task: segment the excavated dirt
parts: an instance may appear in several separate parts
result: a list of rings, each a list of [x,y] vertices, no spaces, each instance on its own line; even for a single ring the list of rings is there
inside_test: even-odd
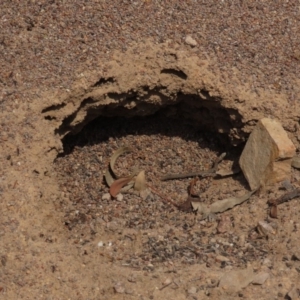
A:
[[[278,219],[269,219],[267,201],[285,193],[280,184],[259,191],[244,203],[225,212],[202,219],[197,213],[178,210],[176,206],[186,200],[191,179],[160,181],[163,174],[207,170],[222,152],[228,153],[219,167],[226,169],[236,165],[247,137],[259,119],[269,117],[279,120],[299,151],[299,30],[298,25],[299,5],[292,1],[265,3],[228,1],[107,1],[36,1],[20,2],[2,1],[0,13],[0,88],[0,146],[1,245],[0,294],[3,299],[252,299],[299,299],[300,282],[299,223],[300,218],[299,199],[294,199],[278,206]],[[126,175],[136,166],[145,171],[150,193],[142,197],[132,189],[111,200],[103,177],[112,153],[126,144],[133,150],[119,158],[116,167],[118,174]],[[249,189],[242,173],[227,177],[203,178],[196,182],[195,191],[203,202],[208,203],[245,194]],[[233,270],[253,270],[255,274],[262,273],[269,278],[263,283],[233,290],[230,285],[219,286],[220,277]],[[267,237],[257,231],[258,221],[266,221],[274,229]],[[299,188],[300,172],[292,169],[291,183]],[[198,44],[193,47],[184,41],[189,34]]]

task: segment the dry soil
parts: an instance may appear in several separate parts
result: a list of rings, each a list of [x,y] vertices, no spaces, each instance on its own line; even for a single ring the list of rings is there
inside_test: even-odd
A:
[[[240,206],[203,220],[197,213],[181,211],[174,205],[186,201],[191,178],[161,182],[162,174],[210,169],[214,159],[224,152],[228,153],[219,168],[235,166],[247,138],[259,118],[270,117],[279,120],[299,151],[299,88],[300,55],[299,48],[299,24],[300,6],[298,1],[113,1],[109,0],[77,1],[4,1],[0,5],[0,194],[1,200],[0,296],[4,299],[268,299],[299,299],[300,275],[299,200],[295,199],[278,207],[278,219],[269,219],[267,201],[284,193],[280,184],[261,190]],[[112,153],[126,144],[133,149],[117,161],[116,169],[119,175],[125,175],[136,166],[146,171],[147,184],[152,186],[151,193],[142,197],[132,189],[111,200],[103,177]],[[203,178],[196,183],[195,191],[203,202],[208,203],[242,195],[250,189],[240,173],[224,178]],[[247,284],[234,289],[231,284],[219,287],[220,279],[236,270],[268,276],[262,284]],[[258,221],[266,221],[274,230],[266,236],[257,231]],[[292,170],[291,183],[299,188],[300,171]],[[185,41],[189,35],[197,44],[191,45]]]

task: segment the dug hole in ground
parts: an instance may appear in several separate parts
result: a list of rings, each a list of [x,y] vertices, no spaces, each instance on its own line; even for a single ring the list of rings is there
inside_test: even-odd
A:
[[[286,296],[294,299],[298,295],[300,266],[299,237],[299,204],[297,198],[280,204],[277,219],[270,219],[268,201],[285,193],[278,182],[254,194],[242,204],[225,211],[203,217],[192,209],[179,209],[190,195],[206,206],[225,199],[240,197],[251,190],[241,171],[225,176],[199,176],[199,181],[189,178],[161,180],[165,175],[209,171],[218,157],[226,151],[226,155],[218,165],[219,170],[234,170],[250,133],[261,118],[270,117],[279,120],[298,150],[297,134],[299,117],[296,111],[284,97],[262,91],[258,94],[249,87],[232,86],[210,70],[208,61],[202,61],[185,48],[171,49],[164,45],[147,44],[130,49],[125,53],[116,53],[115,58],[103,67],[83,73],[71,89],[61,93],[46,92],[42,95],[44,102],[34,98],[30,106],[20,104],[13,112],[14,120],[7,120],[7,131],[2,133],[3,170],[1,175],[2,211],[1,233],[2,245],[1,254],[2,272],[0,289],[6,299],[25,299],[30,295],[41,295],[42,299],[189,299],[230,299],[239,298],[278,299]],[[125,178],[135,169],[145,171],[145,183],[148,187],[144,193],[133,188],[122,191],[113,198],[104,177],[113,154],[125,145],[131,150],[121,154],[112,165],[117,177]],[[299,171],[292,169],[290,181],[297,188],[299,178]],[[12,137],[9,133],[9,123],[19,127],[18,133]],[[266,230],[257,230],[258,223]]]

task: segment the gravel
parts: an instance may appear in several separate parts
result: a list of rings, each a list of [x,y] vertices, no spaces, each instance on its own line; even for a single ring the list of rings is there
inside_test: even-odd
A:
[[[235,217],[225,214],[220,217],[215,217],[210,221],[201,221],[197,214],[182,212],[172,205],[170,199],[177,204],[183,203],[187,198],[188,194],[187,190],[191,179],[160,181],[161,175],[166,173],[180,173],[193,170],[205,170],[211,168],[212,162],[223,150],[217,139],[207,132],[202,132],[182,122],[165,118],[162,113],[148,117],[128,119],[120,118],[98,118],[85,127],[81,133],[75,136],[68,136],[64,139],[65,155],[57,159],[55,165],[63,194],[57,205],[65,213],[64,222],[76,241],[78,235],[90,242],[98,228],[104,228],[112,235],[112,248],[107,250],[112,257],[131,267],[149,270],[170,260],[185,265],[206,263],[208,268],[218,264],[221,269],[231,266],[245,266],[245,262],[264,258],[265,252],[260,249],[264,242],[256,239],[256,235],[247,235],[246,244],[240,244],[240,229],[238,225],[234,229]],[[156,191],[145,199],[132,189],[121,194],[121,198],[111,199],[103,177],[107,168],[110,157],[116,150],[125,145],[129,146],[134,150],[119,157],[114,168],[119,176],[126,176],[136,167],[145,171],[147,182]],[[195,187],[195,192],[199,194],[201,200],[207,204],[245,192],[243,176],[236,175],[235,179],[217,180],[210,178],[201,179]],[[226,230],[220,230],[220,222],[226,218]],[[233,163],[226,158],[221,164],[225,168]],[[133,254],[130,244],[135,241],[135,251]]]
[[[2,0],[1,4],[0,17],[0,91],[0,101],[20,99],[30,101],[33,96],[40,96],[37,87],[43,86],[44,90],[69,88],[82,71],[100,68],[104,61],[110,60],[114,50],[126,51],[131,45],[150,39],[155,43],[170,42],[171,46],[177,43],[184,43],[186,37],[190,35],[198,44],[194,52],[201,57],[209,59],[214,72],[221,73],[235,80],[234,75],[236,70],[241,71],[240,81],[249,83],[253,90],[260,87],[287,94],[291,102],[295,101],[299,91],[299,84],[295,84],[299,73],[300,50],[299,23],[300,8],[297,1],[221,1],[217,0],[211,1],[162,1],[154,0],[136,1],[96,0],[87,2],[82,0],[48,1],[49,0],[15,1]]]

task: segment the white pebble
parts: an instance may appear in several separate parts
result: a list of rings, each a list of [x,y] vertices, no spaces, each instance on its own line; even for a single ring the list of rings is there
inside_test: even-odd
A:
[[[124,198],[123,194],[119,193],[116,197],[116,200],[119,201],[123,201],[123,197]]]
[[[196,294],[197,292],[197,288],[194,286],[193,286],[189,288],[187,292],[189,294]]]
[[[111,196],[110,193],[106,193],[102,195],[102,200],[111,200]]]
[[[97,246],[99,247],[103,247],[104,246],[104,242],[103,241],[99,241],[101,242],[98,242]]]
[[[185,43],[193,47],[197,46],[197,41],[194,39],[189,35],[187,37],[186,35],[185,42]]]

